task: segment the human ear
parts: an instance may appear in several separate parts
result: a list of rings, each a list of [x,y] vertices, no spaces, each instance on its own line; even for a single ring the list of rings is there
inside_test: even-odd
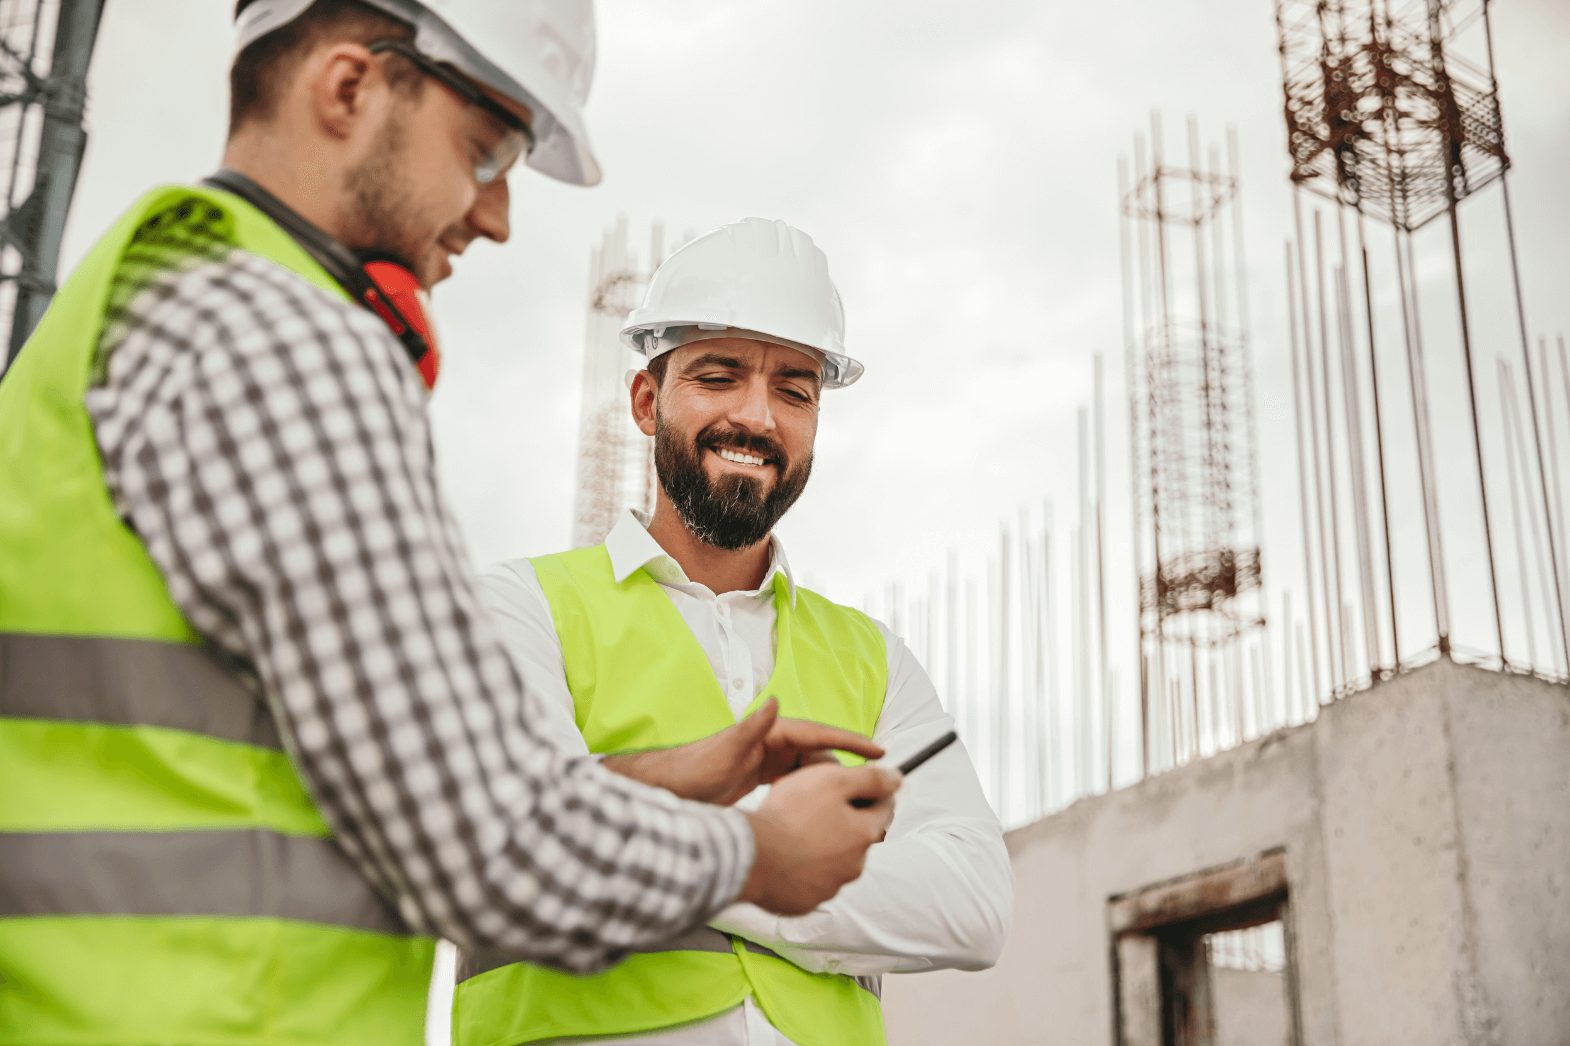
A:
[[[335,138],[346,139],[351,136],[357,123],[364,121],[367,111],[376,104],[378,92],[370,90],[373,84],[386,85],[372,54],[361,45],[344,42],[314,53],[307,60],[309,93],[313,115],[321,128]]]
[[[652,374],[646,370],[642,370],[633,375],[629,393],[632,417],[639,430],[646,436],[654,436],[656,429],[656,403],[658,392],[658,386]]]

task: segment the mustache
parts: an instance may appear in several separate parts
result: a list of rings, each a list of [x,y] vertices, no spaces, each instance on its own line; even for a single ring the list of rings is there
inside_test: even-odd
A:
[[[700,434],[696,442],[702,448],[715,450],[728,449],[749,453],[764,458],[774,464],[784,464],[786,457],[783,448],[771,438],[732,429],[710,429]]]

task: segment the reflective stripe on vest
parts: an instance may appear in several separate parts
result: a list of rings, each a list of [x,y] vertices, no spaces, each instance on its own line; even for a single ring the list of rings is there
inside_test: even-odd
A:
[[[780,959],[778,954],[765,946],[746,939],[731,936],[706,925],[693,929],[660,945],[637,949],[635,954],[652,954],[669,951],[693,951],[723,954],[732,954],[737,943],[750,953]],[[479,954],[460,953],[457,969],[457,980],[463,981],[511,964],[514,960],[499,954]],[[876,998],[881,998],[881,976],[853,976],[852,980],[862,989]],[[0,912],[3,912],[4,899],[0,897]]]
[[[0,772],[0,1046],[136,1046],[151,1042],[237,1046],[323,1046],[350,1042],[421,1045],[434,942],[413,934],[337,844],[287,755],[254,676],[206,646],[175,604],[147,550],[120,518],[108,491],[84,396],[101,368],[100,339],[119,271],[129,252],[150,266],[168,244],[216,244],[208,258],[239,248],[275,263],[331,294],[343,292],[285,233],[253,207],[223,192],[175,187],[149,192],[102,237],[61,287],[36,331],[0,380]]]
[[[128,916],[203,915],[277,918],[348,927],[394,936],[407,932],[400,916],[365,883],[336,844],[327,839],[284,836],[259,829],[156,833],[110,832],[9,833],[3,837],[6,871],[0,878],[0,916]]]
[[[206,648],[184,644],[127,638],[15,634],[0,632],[0,716],[160,727],[193,732],[219,739],[280,750],[276,723],[259,695],[243,686]]]
[[[752,996],[780,1033],[805,1046],[864,1046],[884,1042],[878,979],[807,972],[765,948],[706,927],[638,953],[606,973],[577,978],[491,956],[461,959],[454,1023],[456,1046],[492,1046],[557,1038],[630,1035],[712,1017]],[[603,545],[533,560],[563,651],[563,665],[578,727],[594,753],[677,745],[710,735],[736,721],[708,658],[668,597],[643,569],[617,584]],[[825,722],[871,736],[887,688],[887,652],[880,631],[866,616],[798,587],[793,601],[786,577],[775,575],[775,668],[753,705],[775,695],[783,715]]]

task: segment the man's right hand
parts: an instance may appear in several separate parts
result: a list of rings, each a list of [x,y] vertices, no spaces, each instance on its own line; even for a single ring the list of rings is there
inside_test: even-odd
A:
[[[777,780],[760,809],[749,815],[757,848],[753,867],[739,899],[781,915],[802,915],[833,897],[840,888],[860,875],[868,847],[881,840],[893,817],[893,797],[902,779],[896,770],[869,765],[846,767],[815,763]],[[870,799],[873,804],[862,808],[851,807],[851,799]]]

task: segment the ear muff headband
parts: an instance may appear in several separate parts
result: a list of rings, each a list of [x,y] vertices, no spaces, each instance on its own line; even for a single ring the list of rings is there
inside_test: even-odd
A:
[[[309,222],[247,176],[231,169],[223,169],[204,179],[202,184],[240,197],[268,216],[295,240],[314,260],[362,306],[377,314],[400,341],[430,389],[434,384],[439,357],[420,298],[423,294],[415,277],[402,262],[391,258],[361,257]]]

